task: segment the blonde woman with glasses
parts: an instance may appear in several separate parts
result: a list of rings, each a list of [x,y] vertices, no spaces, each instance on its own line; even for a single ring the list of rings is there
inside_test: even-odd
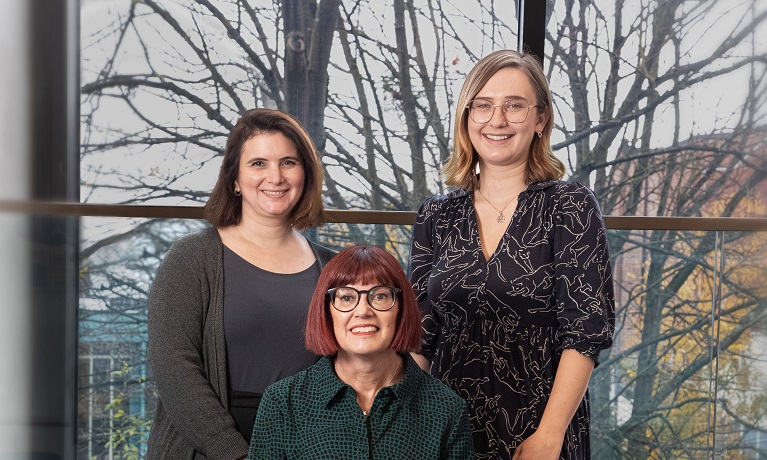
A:
[[[614,327],[614,306],[610,259],[601,211],[593,193],[582,183],[561,181],[566,168],[553,154],[550,146],[553,118],[551,95],[542,68],[534,56],[506,50],[496,52],[479,61],[465,80],[458,102],[453,152],[443,169],[447,184],[458,188],[449,194],[428,199],[420,206],[412,240],[409,273],[422,311],[425,336],[419,363],[468,402],[477,459],[549,460],[590,458],[588,384],[601,350],[611,346]]]

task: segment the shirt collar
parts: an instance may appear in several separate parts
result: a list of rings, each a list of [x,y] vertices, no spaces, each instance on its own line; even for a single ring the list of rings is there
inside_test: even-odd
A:
[[[338,378],[334,371],[332,358],[324,355],[314,366],[318,373],[317,385],[318,387],[319,393],[325,397],[326,407],[330,405],[333,400],[338,396],[342,396],[342,391],[344,391],[350,387]]]
[[[326,407],[330,407],[335,400],[342,398],[346,391],[353,390],[350,386],[339,379],[334,371],[333,362],[330,357],[324,356],[314,365],[318,372],[318,389],[325,399]],[[406,400],[412,398],[417,390],[419,379],[423,378],[424,374],[409,354],[406,353],[398,355],[405,358],[405,376],[401,381],[389,388],[396,398]]]
[[[405,400],[412,399],[415,395],[419,386],[418,381],[424,377],[425,373],[420,368],[410,355],[409,353],[404,354],[406,368],[404,378],[399,382],[391,387],[392,392],[398,399]]]
[[[550,180],[548,181],[534,182],[530,184],[526,190],[527,191],[536,191],[543,190],[550,187],[554,186],[557,182],[556,180]]]

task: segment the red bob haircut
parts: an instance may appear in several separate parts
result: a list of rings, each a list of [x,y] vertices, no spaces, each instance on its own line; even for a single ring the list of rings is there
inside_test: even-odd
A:
[[[343,250],[324,266],[319,279],[309,307],[305,335],[306,348],[317,355],[332,356],[338,352],[338,343],[335,337],[327,289],[355,284],[367,284],[384,285],[399,288],[399,310],[396,322],[396,331],[390,348],[398,352],[420,352],[421,334],[421,315],[413,289],[403,270],[395,258],[383,249],[373,246],[351,246]]]

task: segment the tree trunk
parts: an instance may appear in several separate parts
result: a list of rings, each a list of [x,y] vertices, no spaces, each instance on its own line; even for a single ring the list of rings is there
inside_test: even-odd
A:
[[[334,33],[340,16],[340,0],[322,0],[317,4],[311,0],[283,0],[283,20],[285,41],[284,104],[282,109],[298,118],[303,124],[313,139],[321,156],[324,151],[326,142],[324,123],[324,112],[327,100],[328,68]],[[345,201],[332,181],[326,180],[326,186],[329,198],[335,208],[346,209]]]
[[[408,131],[408,142],[412,159],[413,191],[409,201],[413,209],[430,194],[426,185],[426,172],[423,154],[423,135],[418,122],[415,99],[410,78],[410,56],[406,33],[405,8],[404,0],[394,0],[396,46],[398,62],[398,78],[402,109]]]

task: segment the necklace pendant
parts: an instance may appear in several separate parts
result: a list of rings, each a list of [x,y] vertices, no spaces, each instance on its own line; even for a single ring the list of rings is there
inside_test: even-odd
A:
[[[504,216],[502,211],[499,211],[497,218],[497,223],[503,223],[505,220],[505,216]]]

